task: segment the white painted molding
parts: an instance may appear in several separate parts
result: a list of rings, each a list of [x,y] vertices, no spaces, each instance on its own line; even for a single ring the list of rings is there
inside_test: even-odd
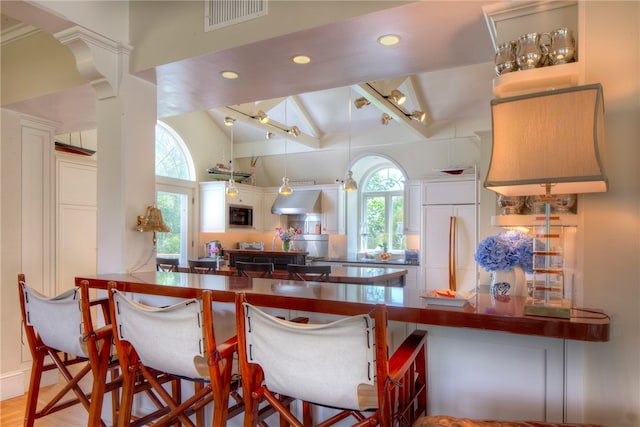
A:
[[[129,57],[132,47],[112,40],[79,26],[76,26],[54,34],[55,38],[70,49],[76,58],[77,67],[81,75],[87,79],[97,92],[98,99],[106,99],[111,97],[118,96],[124,70],[128,71]]]

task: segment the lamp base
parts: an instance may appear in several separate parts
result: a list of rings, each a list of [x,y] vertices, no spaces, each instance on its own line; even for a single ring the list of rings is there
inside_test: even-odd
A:
[[[563,299],[552,302],[548,304],[534,304],[533,298],[527,298],[524,307],[524,315],[539,316],[570,319],[571,317],[571,301],[567,299]]]

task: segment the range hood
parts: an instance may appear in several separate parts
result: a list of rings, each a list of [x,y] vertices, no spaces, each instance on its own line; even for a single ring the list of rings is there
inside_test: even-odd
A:
[[[278,195],[272,207],[271,212],[274,214],[298,215],[309,214],[321,214],[321,205],[320,190],[294,190],[293,193],[287,196]]]

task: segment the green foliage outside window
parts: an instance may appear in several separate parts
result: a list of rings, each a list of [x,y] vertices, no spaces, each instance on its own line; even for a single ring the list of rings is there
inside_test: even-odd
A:
[[[398,169],[386,167],[376,171],[367,179],[362,193],[363,221],[361,227],[361,234],[365,235],[362,244],[362,252],[380,250],[385,248],[390,251],[404,249],[406,244],[403,234],[404,203],[403,184],[404,177]]]
[[[172,232],[165,233],[157,233],[157,255],[163,257],[178,257],[180,253],[181,217],[180,219],[181,205],[181,198],[179,194],[171,193],[157,192],[157,206],[162,212],[164,221]]]

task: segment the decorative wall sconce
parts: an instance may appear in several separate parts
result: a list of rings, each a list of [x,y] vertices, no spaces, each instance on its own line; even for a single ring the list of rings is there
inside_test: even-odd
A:
[[[144,215],[139,215],[137,218],[137,225],[136,230],[140,232],[153,232],[153,247],[156,248],[157,244],[156,232],[171,232],[170,228],[163,222],[162,211],[154,205],[152,206],[148,206]]]

